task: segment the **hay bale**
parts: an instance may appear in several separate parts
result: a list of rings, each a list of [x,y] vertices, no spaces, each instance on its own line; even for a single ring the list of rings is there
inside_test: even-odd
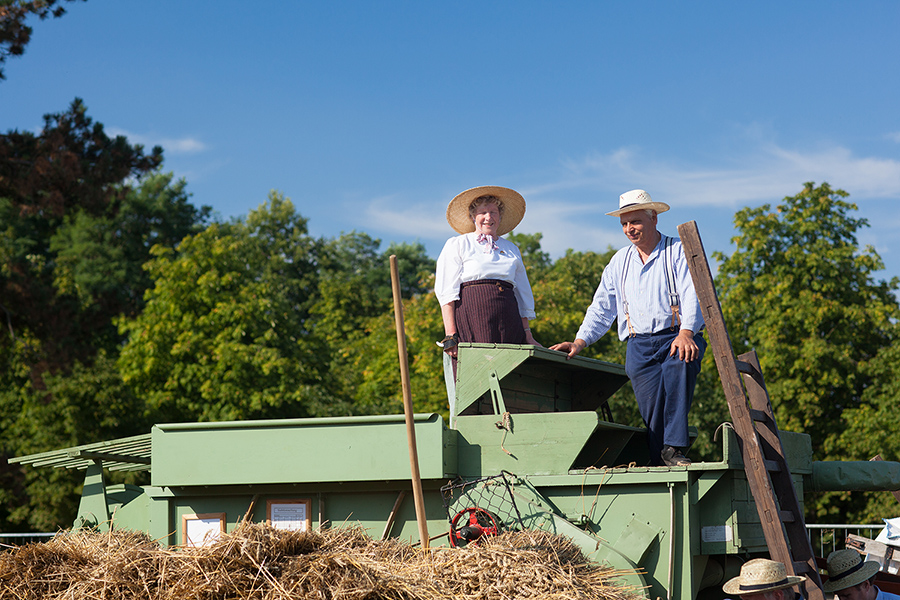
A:
[[[306,532],[278,530],[264,524],[244,523],[211,545],[193,548],[163,548],[139,532],[115,531],[107,533],[75,532],[60,534],[48,542],[31,544],[0,554],[0,600],[131,600],[411,600],[465,598],[484,600],[537,598],[556,600],[627,600],[643,596],[618,584],[619,572],[587,561],[570,539],[543,532],[509,532],[463,548],[435,548],[427,552],[399,540],[373,541],[359,526]]]

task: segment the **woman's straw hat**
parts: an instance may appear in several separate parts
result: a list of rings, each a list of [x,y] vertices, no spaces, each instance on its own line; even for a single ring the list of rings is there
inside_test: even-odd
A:
[[[524,198],[517,192],[508,188],[497,186],[480,186],[463,191],[451,200],[447,209],[447,220],[451,227],[460,234],[469,233],[475,231],[474,221],[469,217],[469,206],[472,201],[481,196],[488,195],[496,196],[502,201],[504,208],[498,232],[501,236],[513,230],[523,218],[526,207]]]
[[[761,594],[765,592],[792,587],[803,582],[806,578],[802,576],[788,576],[782,563],[766,559],[753,559],[744,564],[741,568],[739,576],[728,581],[722,588],[726,594]]]
[[[861,554],[852,547],[832,552],[827,558],[827,569],[829,577],[823,584],[824,592],[834,592],[852,587],[869,579],[880,570],[880,563],[872,561],[863,561]]]
[[[664,212],[670,209],[669,205],[661,202],[653,202],[649,194],[643,190],[637,189],[626,192],[620,196],[619,203],[619,209],[605,214],[612,216],[618,216],[625,213],[640,210],[653,210],[658,213]]]

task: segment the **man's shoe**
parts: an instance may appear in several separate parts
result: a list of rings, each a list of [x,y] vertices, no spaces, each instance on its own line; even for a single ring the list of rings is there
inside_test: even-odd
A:
[[[684,456],[683,452],[678,448],[670,446],[664,446],[664,447],[661,453],[661,458],[664,465],[669,467],[680,466],[688,466],[691,464],[691,460]]]

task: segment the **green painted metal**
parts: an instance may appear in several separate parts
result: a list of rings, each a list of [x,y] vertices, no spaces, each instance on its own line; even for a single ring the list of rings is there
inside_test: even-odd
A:
[[[900,488],[897,484],[900,479],[900,463],[892,462],[883,465],[884,461],[856,461],[826,462],[818,461],[812,463],[810,491],[879,491],[883,490],[896,491]]]
[[[454,393],[453,414],[502,414],[502,410],[496,409],[490,397],[491,390],[501,389],[504,407],[511,412],[595,411],[628,380],[621,365],[579,357],[567,360],[564,354],[538,347],[501,344],[460,344],[458,352],[459,358]]]
[[[153,457],[152,484],[159,486],[213,485],[386,480],[406,480],[410,477],[409,454],[404,417],[398,416],[325,419],[307,419],[156,425],[152,430]],[[420,471],[423,478],[444,478],[456,472],[456,454],[444,450],[454,446],[456,433],[448,429],[437,414],[414,416]]]
[[[504,528],[539,528],[568,536],[592,559],[625,570],[624,581],[650,598],[721,599],[721,583],[736,574],[743,560],[767,553],[762,527],[746,478],[735,433],[727,426],[718,431],[722,459],[675,468],[636,466],[647,464],[645,430],[613,422],[604,403],[626,380],[623,367],[527,346],[462,344],[456,380],[447,376],[452,428],[436,413],[414,416],[428,531],[435,537],[431,546],[448,545],[449,518],[474,506],[496,512]],[[269,502],[308,501],[310,528],[360,525],[375,539],[383,535],[418,542],[405,423],[401,416],[155,425],[149,435],[12,459],[17,463],[85,469],[86,479],[76,524],[144,530],[163,544],[185,544],[182,520],[188,515],[223,514],[226,531],[234,529],[243,519],[266,521]],[[814,463],[810,437],[803,434],[780,432],[798,498],[808,489],[897,489],[900,485],[900,463]],[[100,464],[123,468],[146,468],[150,458],[151,486],[105,486]],[[452,500],[442,488],[449,482],[472,482],[472,490]],[[502,473],[510,488],[485,482]],[[385,531],[391,512],[402,493],[392,526]],[[482,491],[498,492],[488,501],[479,495]]]

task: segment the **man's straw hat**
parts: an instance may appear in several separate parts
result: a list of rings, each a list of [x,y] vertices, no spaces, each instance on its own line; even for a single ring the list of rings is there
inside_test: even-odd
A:
[[[739,576],[731,579],[723,587],[723,591],[727,594],[761,594],[765,592],[788,588],[803,582],[806,578],[802,576],[788,576],[782,563],[766,559],[754,559],[745,563],[741,568]]]
[[[480,186],[463,191],[451,200],[448,206],[446,215],[448,222],[453,229],[461,234],[469,233],[475,231],[474,221],[469,217],[469,206],[472,201],[481,196],[490,195],[495,196],[501,200],[504,208],[498,232],[501,236],[513,230],[523,218],[526,207],[524,198],[517,192],[508,188],[497,186]]]
[[[619,209],[605,214],[612,216],[619,216],[622,214],[639,210],[653,210],[658,213],[664,212],[670,209],[669,205],[661,202],[653,202],[649,194],[645,190],[636,189],[624,193],[620,196],[619,203]]]
[[[852,547],[832,552],[827,558],[827,569],[829,577],[823,584],[824,592],[834,592],[852,587],[869,579],[881,569],[879,563],[872,561],[863,561],[861,554]]]

